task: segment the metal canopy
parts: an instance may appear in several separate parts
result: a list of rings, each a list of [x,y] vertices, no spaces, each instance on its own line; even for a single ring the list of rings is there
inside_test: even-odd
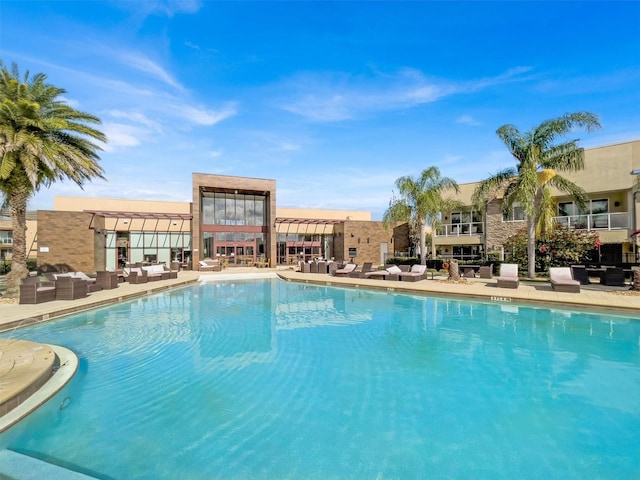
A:
[[[164,220],[174,221],[181,220],[180,229],[181,231],[185,221],[192,220],[192,214],[168,213],[138,212],[112,211],[96,211],[86,210],[84,211],[93,215],[89,227],[90,229],[94,229],[94,218],[97,217],[116,219],[116,223],[114,229],[116,231],[130,231],[131,226],[127,221],[136,220],[143,220],[142,229],[145,229],[147,220],[155,221],[155,225],[152,231],[158,232],[159,221]],[[121,219],[126,226],[124,228],[118,225]]]
[[[107,218],[141,219],[163,220],[174,220],[178,219],[183,220],[192,220],[192,214],[166,213],[138,212],[112,211],[95,211],[85,210],[86,213],[90,213],[96,216]]]
[[[289,218],[276,218],[275,221],[276,224],[294,224],[301,225],[299,224],[316,225],[333,225],[345,222],[343,220],[329,219],[311,219]]]

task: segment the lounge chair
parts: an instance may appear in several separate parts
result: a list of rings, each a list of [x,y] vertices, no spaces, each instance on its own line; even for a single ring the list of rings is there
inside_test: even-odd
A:
[[[357,266],[357,264],[351,263],[347,263],[344,267],[336,270],[333,273],[334,276],[349,276],[352,272],[356,270]]]
[[[364,278],[364,274],[371,271],[373,263],[371,262],[365,262],[362,267],[361,269],[357,269],[349,274],[348,276],[354,278]]]
[[[380,279],[387,280],[400,280],[399,276],[403,271],[396,265],[392,265],[383,270],[377,270],[368,272],[364,274],[364,278]]]
[[[42,281],[37,277],[28,277],[21,280],[19,304],[37,304],[49,301],[52,301],[56,299],[56,290],[54,282],[46,281]]]
[[[221,271],[222,267],[220,261],[216,259],[203,259],[198,262],[200,271]]]
[[[497,278],[497,287],[506,288],[518,288],[519,284],[518,269],[518,264],[500,264],[500,270],[499,275]]]
[[[311,273],[311,266],[309,263],[305,262],[301,262],[300,267],[300,273]]]
[[[578,293],[580,292],[580,282],[574,279],[572,275],[571,268],[567,267],[549,267],[549,275],[552,288],[555,291],[561,292]]]
[[[416,264],[411,267],[410,272],[402,272],[398,274],[401,281],[416,282],[427,278],[426,265]]]

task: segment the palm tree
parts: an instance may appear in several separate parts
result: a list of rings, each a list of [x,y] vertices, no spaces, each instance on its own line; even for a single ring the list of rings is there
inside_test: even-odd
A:
[[[26,258],[26,212],[28,199],[41,187],[63,179],[70,179],[80,186],[87,180],[95,177],[103,178],[103,170],[98,164],[100,147],[91,142],[92,138],[106,143],[106,135],[86,124],[100,124],[99,118],[70,107],[59,97],[67,92],[46,82],[46,75],[41,73],[31,76],[27,71],[21,79],[16,63],[10,71],[0,60],[0,191],[6,199],[11,212],[13,235],[12,268],[7,278],[7,289],[5,296],[15,299],[19,294],[19,281],[27,275]]]
[[[399,177],[395,183],[399,197],[392,197],[389,207],[384,213],[383,222],[388,225],[394,222],[408,222],[410,226],[418,231],[420,242],[420,250],[421,264],[426,265],[426,237],[425,226],[429,224],[433,225],[439,213],[447,209],[449,202],[441,196],[445,190],[452,189],[459,193],[458,184],[452,179],[440,176],[440,172],[437,167],[433,166],[424,170],[418,178],[407,176]]]
[[[558,138],[569,133],[576,127],[582,127],[589,131],[601,127],[597,115],[585,112],[578,112],[564,115],[558,118],[545,121],[531,131],[523,134],[513,125],[504,125],[497,130],[497,134],[518,162],[516,167],[502,170],[480,183],[474,192],[473,199],[477,205],[482,205],[496,196],[497,191],[503,193],[503,212],[509,212],[515,203],[519,203],[524,212],[527,226],[528,276],[535,279],[535,249],[536,229],[547,226],[555,208],[551,194],[550,186],[571,196],[579,207],[584,208],[587,199],[584,190],[558,173],[576,171],[584,169],[584,150],[577,145],[577,139],[556,144]]]

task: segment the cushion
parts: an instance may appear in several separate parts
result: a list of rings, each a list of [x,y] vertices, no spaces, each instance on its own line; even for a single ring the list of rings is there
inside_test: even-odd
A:
[[[389,267],[386,269],[389,274],[397,274],[401,273],[401,269],[398,266],[394,265],[390,267]]]
[[[205,267],[209,265],[204,261],[204,260],[200,260],[199,263],[199,265]]]
[[[426,271],[426,265],[416,264],[411,267],[411,272],[415,273],[422,274]]]

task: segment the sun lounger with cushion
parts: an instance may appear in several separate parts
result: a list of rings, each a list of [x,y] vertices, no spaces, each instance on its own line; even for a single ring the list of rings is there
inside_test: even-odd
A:
[[[373,264],[372,262],[365,262],[362,267],[361,269],[357,269],[349,274],[348,276],[352,278],[364,278],[364,274],[371,271]]]
[[[220,261],[216,259],[203,259],[198,262],[200,271],[221,271],[222,269]]]
[[[378,279],[389,280],[400,280],[399,276],[403,271],[396,265],[392,265],[383,270],[377,270],[368,272],[364,274],[364,278]]]
[[[519,284],[518,269],[518,264],[500,264],[500,270],[499,275],[497,278],[497,287],[506,288],[518,288]]]
[[[337,269],[333,272],[334,276],[347,276],[357,269],[357,264],[352,263],[348,263],[342,268]]]
[[[550,267],[549,272],[550,280],[552,288],[555,291],[561,292],[580,293],[580,282],[573,279],[570,267]]]
[[[399,275],[401,281],[405,281],[414,282],[422,280],[427,278],[426,269],[426,265],[416,264],[411,267],[410,272],[401,272]]]

